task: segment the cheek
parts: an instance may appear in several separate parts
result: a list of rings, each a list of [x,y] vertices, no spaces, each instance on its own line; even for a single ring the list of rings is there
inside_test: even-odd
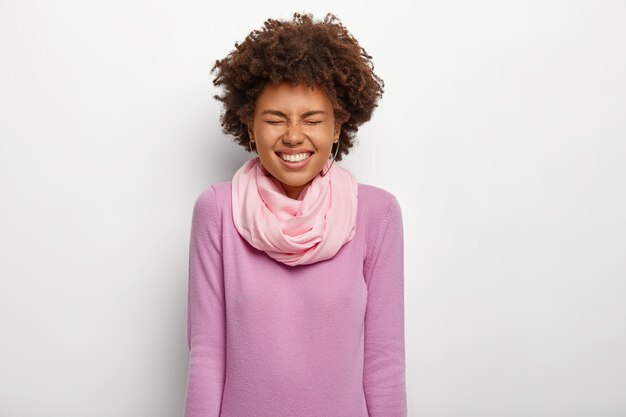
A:
[[[254,136],[257,137],[261,135],[262,131],[262,125],[258,123],[253,123],[251,127],[251,130]]]
[[[324,147],[329,149],[332,148],[335,135],[335,132],[333,128],[328,128],[330,129],[325,129],[324,132],[318,135],[320,141]]]
[[[263,149],[269,146],[273,146],[274,139],[275,135],[272,135],[270,131],[265,127],[253,127],[252,133],[259,149]]]

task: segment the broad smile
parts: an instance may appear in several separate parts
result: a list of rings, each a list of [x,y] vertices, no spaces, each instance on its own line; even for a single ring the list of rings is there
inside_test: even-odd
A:
[[[292,169],[300,169],[306,166],[309,162],[313,153],[311,152],[304,152],[293,155],[289,154],[285,154],[275,153],[281,161],[285,167]]]

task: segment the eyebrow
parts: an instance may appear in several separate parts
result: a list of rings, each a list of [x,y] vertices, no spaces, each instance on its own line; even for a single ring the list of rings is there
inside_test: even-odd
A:
[[[265,114],[269,114],[285,118],[287,118],[287,115],[282,112],[278,110],[266,110],[262,112],[263,116]],[[308,111],[300,115],[301,118],[305,118],[311,116],[321,114],[321,115],[325,114],[325,112],[321,110],[311,110],[313,111]]]

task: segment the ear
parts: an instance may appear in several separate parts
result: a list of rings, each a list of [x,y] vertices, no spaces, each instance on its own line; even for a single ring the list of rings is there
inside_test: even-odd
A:
[[[253,131],[251,127],[251,124],[248,124],[247,127],[247,131],[250,138],[253,139],[254,137]]]
[[[333,143],[337,143],[339,139],[341,131],[341,124],[336,124],[335,126],[334,139]]]

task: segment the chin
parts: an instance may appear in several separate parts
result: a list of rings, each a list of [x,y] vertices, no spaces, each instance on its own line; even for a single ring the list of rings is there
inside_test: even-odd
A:
[[[287,178],[280,179],[280,182],[289,186],[301,186],[305,185],[311,181],[315,177],[308,176],[304,177],[298,177],[298,179],[294,178],[294,176],[287,176]],[[304,178],[301,180],[299,178]]]

